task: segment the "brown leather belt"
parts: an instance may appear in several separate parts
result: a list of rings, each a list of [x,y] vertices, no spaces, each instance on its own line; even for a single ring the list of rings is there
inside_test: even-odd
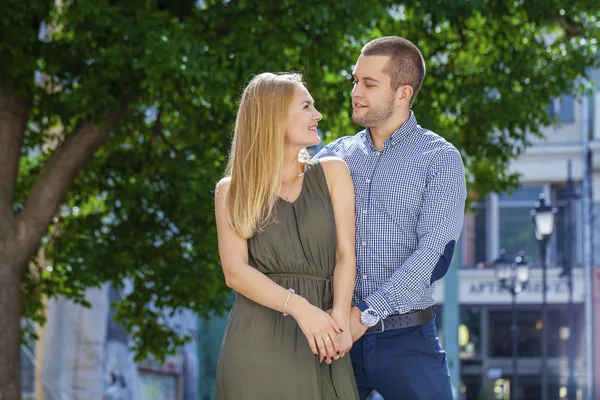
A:
[[[404,314],[394,314],[389,316],[375,326],[368,328],[365,334],[375,333],[421,325],[434,319],[435,315],[433,305],[423,310],[414,310]]]

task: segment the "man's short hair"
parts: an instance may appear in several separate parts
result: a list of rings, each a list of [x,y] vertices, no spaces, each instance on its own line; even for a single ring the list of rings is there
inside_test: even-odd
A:
[[[424,80],[425,74],[425,63],[422,55],[418,48],[411,42],[405,38],[394,36],[388,36],[372,40],[363,47],[361,54],[367,56],[388,56],[391,58],[383,71],[391,77],[391,85],[392,89],[396,90],[402,85],[410,85],[413,89],[413,94],[411,98],[410,105],[413,103]]]

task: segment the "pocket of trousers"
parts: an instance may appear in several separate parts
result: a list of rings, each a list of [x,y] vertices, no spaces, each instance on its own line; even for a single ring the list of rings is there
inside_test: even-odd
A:
[[[437,334],[436,326],[434,321],[431,321],[424,324],[420,325],[418,330],[421,338],[424,344],[431,354],[435,356],[443,365],[446,360],[446,355],[440,344],[438,339]]]

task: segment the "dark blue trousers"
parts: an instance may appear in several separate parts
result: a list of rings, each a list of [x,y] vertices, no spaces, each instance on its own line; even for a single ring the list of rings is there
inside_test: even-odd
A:
[[[387,331],[379,333],[367,334],[355,342],[351,350],[351,356],[360,398],[365,400],[374,388],[387,400],[453,400],[449,371],[447,365],[446,354],[441,347],[437,337],[436,322],[432,321],[418,326]]]

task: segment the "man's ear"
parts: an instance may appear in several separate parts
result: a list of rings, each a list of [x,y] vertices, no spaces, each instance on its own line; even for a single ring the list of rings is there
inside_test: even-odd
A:
[[[414,92],[412,86],[408,85],[402,85],[397,89],[396,94],[396,105],[410,104],[411,98]]]

